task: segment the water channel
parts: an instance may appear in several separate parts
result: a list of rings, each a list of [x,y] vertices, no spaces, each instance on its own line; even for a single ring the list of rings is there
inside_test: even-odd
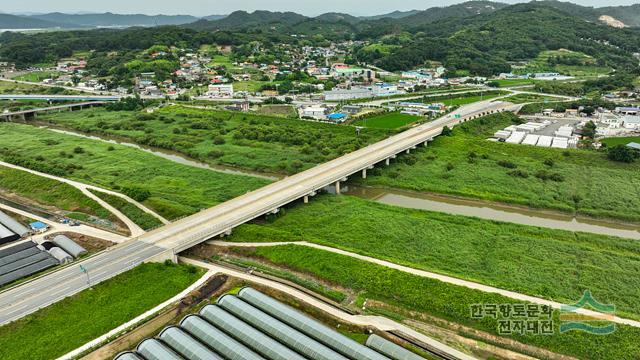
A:
[[[465,199],[393,189],[372,188],[349,185],[347,188],[343,189],[343,193],[385,204],[408,208],[425,210],[505,222],[576,232],[585,232],[640,240],[640,225],[620,223],[583,217],[576,217],[568,214],[522,207],[505,205],[470,199]]]

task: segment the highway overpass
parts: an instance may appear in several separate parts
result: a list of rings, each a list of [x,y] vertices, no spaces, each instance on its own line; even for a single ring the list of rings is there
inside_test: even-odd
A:
[[[0,96],[0,100],[5,100],[14,101],[21,100],[44,101],[118,101],[124,97],[120,96],[89,95],[36,95],[14,94],[4,94]]]
[[[91,101],[89,102],[75,103],[51,106],[47,107],[24,110],[12,112],[0,113],[0,120],[9,121],[15,120],[17,118],[24,120],[28,118],[33,118],[37,117],[37,113],[43,113],[60,111],[67,110],[72,111],[75,109],[82,110],[83,108],[87,108],[97,106],[101,106],[106,103],[102,101]]]
[[[82,262],[44,276],[0,293],[0,325],[12,321],[89,287],[86,277],[79,269],[80,264],[88,269],[94,283],[105,280],[146,261],[161,259],[175,259],[178,253],[214,237],[230,233],[233,228],[266,214],[275,213],[282,207],[294,201],[302,199],[306,202],[320,190],[329,185],[334,185],[339,193],[340,184],[353,175],[366,176],[367,171],[375,166],[384,166],[399,154],[411,151],[419,146],[426,146],[430,140],[441,134],[444,126],[451,126],[491,113],[517,110],[520,106],[498,101],[486,101],[465,106],[442,118],[413,128],[369,146],[295,175],[283,179],[262,188],[147,233],[112,250],[108,250]]]

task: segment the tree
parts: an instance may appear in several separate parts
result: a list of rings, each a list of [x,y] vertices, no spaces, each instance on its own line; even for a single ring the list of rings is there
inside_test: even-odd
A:
[[[624,145],[618,145],[613,147],[608,150],[608,159],[619,162],[630,163],[634,162],[640,155],[637,150],[632,149]]]
[[[593,121],[589,121],[584,127],[582,133],[583,137],[591,139],[594,139],[596,135],[596,129],[597,127]]]

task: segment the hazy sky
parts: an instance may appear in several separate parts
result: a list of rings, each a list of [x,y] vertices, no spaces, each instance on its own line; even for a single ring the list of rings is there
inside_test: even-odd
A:
[[[327,12],[345,12],[356,15],[369,15],[380,14],[398,10],[424,9],[435,6],[444,6],[460,2],[460,0],[400,0],[396,1],[382,0],[254,0],[185,0],[179,1],[171,0],[111,0],[98,2],[83,0],[0,0],[0,12],[12,13],[27,12],[103,12],[110,11],[115,13],[176,14],[189,14],[199,16],[215,14],[226,14],[236,10],[252,11],[258,9],[277,11],[292,11],[309,15],[316,15]],[[583,5],[596,6],[627,5],[639,2],[637,0],[573,0],[572,2]],[[517,0],[502,0],[509,3],[522,2]]]

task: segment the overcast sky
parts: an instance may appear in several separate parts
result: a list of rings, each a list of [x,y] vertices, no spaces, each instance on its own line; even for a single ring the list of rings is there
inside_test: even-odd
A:
[[[108,11],[116,13],[175,14],[187,14],[201,16],[216,14],[227,14],[236,10],[252,11],[258,9],[276,11],[292,11],[308,15],[316,15],[327,12],[344,12],[356,15],[372,15],[386,13],[396,10],[424,9],[435,6],[443,6],[463,2],[459,0],[400,0],[396,1],[382,0],[236,0],[184,0],[180,1],[170,0],[111,0],[98,2],[83,0],[0,0],[0,12],[11,13],[38,12],[104,12]],[[583,5],[596,6],[627,5],[639,2],[637,0],[573,0],[572,2]],[[502,0],[509,3],[522,2],[517,0]]]

